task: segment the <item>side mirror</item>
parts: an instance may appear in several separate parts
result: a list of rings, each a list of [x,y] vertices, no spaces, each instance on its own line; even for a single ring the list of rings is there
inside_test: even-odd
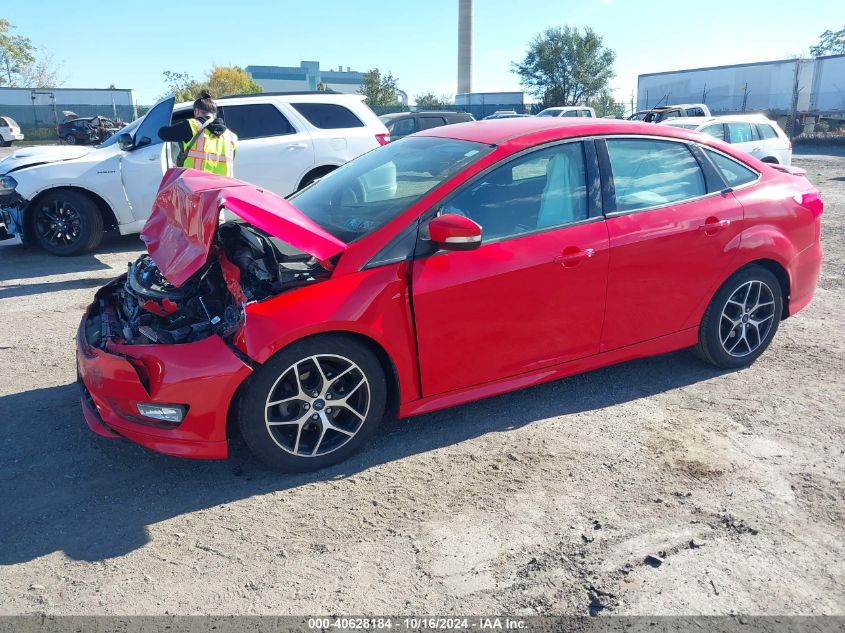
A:
[[[130,151],[134,146],[134,142],[131,134],[127,133],[121,133],[118,138],[118,144],[120,148],[125,151]]]
[[[480,247],[482,239],[482,227],[472,220],[466,217],[452,213],[448,213],[434,218],[429,222],[428,229],[431,242],[441,249],[446,250],[470,250]]]

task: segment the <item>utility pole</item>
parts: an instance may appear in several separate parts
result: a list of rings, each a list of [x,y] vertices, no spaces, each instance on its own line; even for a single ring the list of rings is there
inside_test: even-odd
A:
[[[632,89],[631,96],[631,114],[633,115],[635,111],[634,102],[634,92]]]
[[[706,104],[707,89],[707,85],[705,82],[702,92],[702,98],[701,100],[702,104]]]
[[[748,90],[748,83],[746,82],[745,81],[744,88],[742,106],[742,113],[746,112],[747,104],[747,98],[749,93]]]

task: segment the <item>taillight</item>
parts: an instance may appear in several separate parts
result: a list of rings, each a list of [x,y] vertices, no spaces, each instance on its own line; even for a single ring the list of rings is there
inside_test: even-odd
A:
[[[380,134],[376,134],[375,136],[378,143],[383,146],[384,145],[388,144],[390,141],[390,134],[388,133],[384,133]]]
[[[810,211],[814,218],[819,217],[823,212],[824,206],[821,194],[819,192],[815,191],[801,194],[796,194],[793,198],[796,203]]]

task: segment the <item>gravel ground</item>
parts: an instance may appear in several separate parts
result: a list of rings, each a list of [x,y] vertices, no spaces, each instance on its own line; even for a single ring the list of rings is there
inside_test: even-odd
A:
[[[384,424],[384,432],[362,453],[343,465],[308,476],[286,476],[266,471],[237,443],[228,462],[196,462],[157,455],[121,440],[107,440],[91,433],[83,422],[76,389],[73,339],[78,320],[96,288],[121,271],[142,250],[138,237],[110,238],[97,255],[58,259],[6,242],[0,246],[0,487],[4,509],[0,537],[0,614],[303,614],[307,613],[722,614],[845,614],[845,423],[843,419],[843,262],[845,258],[845,158],[823,149],[795,157],[825,194],[825,267],[813,304],[783,324],[771,348],[751,369],[730,373],[716,371],[683,352],[625,364],[446,411]]]

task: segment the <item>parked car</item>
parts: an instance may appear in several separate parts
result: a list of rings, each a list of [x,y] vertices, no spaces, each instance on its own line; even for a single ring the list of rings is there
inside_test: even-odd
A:
[[[139,233],[147,219],[161,178],[176,157],[158,137],[158,129],[172,121],[192,116],[192,103],[175,105],[172,97],[157,103],[148,113],[95,148],[53,146],[18,150],[0,162],[0,224],[5,223],[7,236],[19,234],[25,242],[33,242],[55,255],[72,255],[96,249],[106,228],[115,227],[123,234]],[[363,102],[364,96],[325,92],[309,93],[264,93],[229,97],[218,100],[219,114],[239,138],[234,173],[243,179],[284,196],[314,181],[351,159],[387,142],[389,136],[385,127]]]
[[[679,117],[710,117],[711,113],[705,104],[681,104],[669,106],[657,107],[645,112],[637,112],[627,118],[630,120],[640,120],[650,123],[658,123],[668,119]]]
[[[518,118],[531,116],[532,115],[518,113],[513,110],[502,110],[496,111],[493,114],[483,117],[483,120],[499,119],[510,118]]]
[[[102,143],[120,129],[112,120],[102,116],[94,116],[92,117],[77,117],[58,124],[56,129],[58,137],[69,145],[83,145],[90,144],[94,145]]]
[[[581,106],[562,106],[560,107],[553,107],[547,108],[539,112],[536,116],[543,117],[573,117],[596,118],[595,110],[591,107]]]
[[[0,146],[5,147],[11,146],[14,141],[21,141],[25,138],[18,125],[11,117],[5,116],[0,116]]]
[[[557,121],[534,118],[468,123],[429,129],[361,156],[287,199],[239,181],[188,170],[168,171],[142,237],[149,248],[123,275],[99,290],[79,326],[77,355],[85,419],[97,434],[129,439],[160,452],[195,458],[225,458],[233,423],[250,449],[271,467],[292,471],[314,470],[348,458],[374,433],[386,411],[405,418],[631,359],[691,347],[716,367],[734,369],[752,364],[771,343],[781,321],[810,303],[821,267],[821,197],[799,169],[765,164],[715,139],[676,128],[609,120]],[[221,211],[238,219],[220,224]]]
[[[380,116],[379,118],[385,125],[390,135],[391,140],[395,140],[422,130],[457,123],[467,122],[476,120],[471,114],[465,112],[437,111],[421,111],[419,112],[407,112],[393,113]]]
[[[701,132],[731,144],[764,162],[790,165],[792,157],[792,142],[776,122],[761,114],[751,115],[733,115],[714,117],[675,118],[662,122],[665,124]]]
[[[642,111],[637,111],[627,117],[626,116],[626,120],[640,121],[644,121],[645,117],[652,111],[648,110],[644,110]]]

